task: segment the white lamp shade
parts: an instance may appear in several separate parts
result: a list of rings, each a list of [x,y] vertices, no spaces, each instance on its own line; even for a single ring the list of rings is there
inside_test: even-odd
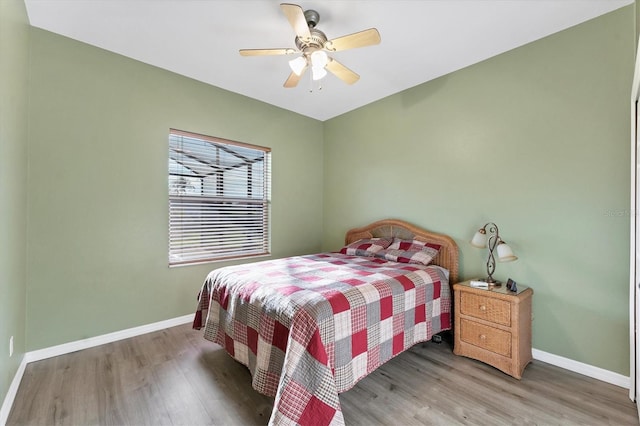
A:
[[[514,254],[510,246],[505,243],[501,241],[498,245],[497,248],[498,262],[509,262],[514,261],[518,259]]]
[[[328,57],[327,53],[322,50],[317,50],[313,52],[312,52],[310,56],[310,58],[311,64],[313,68],[323,68],[327,65],[328,61]]]
[[[319,80],[326,76],[327,75],[327,71],[324,68],[320,67],[313,67],[312,70],[312,79],[315,80]]]
[[[487,238],[486,231],[483,229],[479,229],[475,234],[471,242],[472,245],[479,248],[485,248],[487,245]]]
[[[295,74],[299,76],[302,74],[307,66],[307,61],[305,57],[301,56],[299,57],[294,59],[290,61],[289,62],[290,67]]]

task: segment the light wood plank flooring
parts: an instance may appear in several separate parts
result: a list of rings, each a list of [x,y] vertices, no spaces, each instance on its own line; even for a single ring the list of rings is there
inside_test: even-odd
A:
[[[265,425],[274,401],[253,391],[249,371],[234,361],[218,346],[204,340],[201,333],[185,325],[33,363],[28,365],[7,425]],[[537,361],[528,366],[521,382],[477,361],[453,355],[449,343],[435,344],[430,342],[418,345],[390,361],[340,397],[347,425],[637,425],[637,407],[627,398],[627,390],[592,379]]]

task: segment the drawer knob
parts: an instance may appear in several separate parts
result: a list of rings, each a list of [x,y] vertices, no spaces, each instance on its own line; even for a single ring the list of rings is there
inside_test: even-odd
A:
[[[481,305],[480,304],[479,309],[484,312],[487,309],[485,305]]]
[[[482,334],[478,337],[480,337],[480,339],[484,341],[485,339],[486,341],[486,335]]]

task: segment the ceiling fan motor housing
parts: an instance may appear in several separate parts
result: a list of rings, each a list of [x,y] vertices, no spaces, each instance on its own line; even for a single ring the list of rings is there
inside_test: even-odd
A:
[[[295,42],[296,46],[299,50],[304,51],[309,48],[320,49],[324,48],[327,38],[325,34],[321,31],[316,29],[310,29],[310,38],[306,40],[299,37],[295,37]]]

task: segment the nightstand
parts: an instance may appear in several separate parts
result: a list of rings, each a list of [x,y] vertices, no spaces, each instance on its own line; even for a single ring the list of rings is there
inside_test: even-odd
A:
[[[472,288],[469,281],[454,284],[454,354],[469,357],[486,363],[520,380],[526,366],[532,359],[531,342],[533,289],[518,284],[516,293],[509,291],[504,284],[500,287],[491,287],[487,289]]]

